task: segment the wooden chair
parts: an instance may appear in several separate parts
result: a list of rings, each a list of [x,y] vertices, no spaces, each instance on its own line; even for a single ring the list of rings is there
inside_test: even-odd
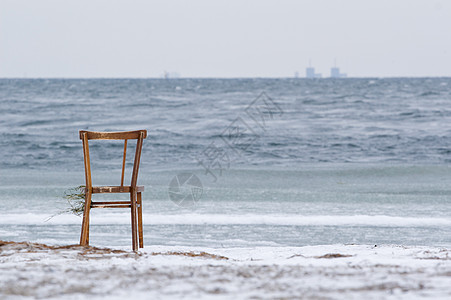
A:
[[[133,251],[138,251],[138,237],[139,239],[139,247],[143,248],[142,210],[142,199],[141,194],[144,190],[144,186],[137,186],[138,172],[143,141],[147,136],[147,130],[136,130],[138,131],[114,132],[103,132],[81,131],[79,132],[83,145],[84,161],[86,185],[85,191],[86,191],[85,203],[80,240],[80,245],[89,245],[89,234],[90,212],[90,208],[131,208],[132,245]],[[92,186],[91,171],[88,140],[124,140],[124,151],[123,155],[121,185],[119,186]],[[127,140],[136,138],[137,142],[131,181],[130,186],[124,186],[124,177],[127,146]],[[96,202],[92,201],[92,194],[99,193],[130,193],[130,201],[110,201]]]

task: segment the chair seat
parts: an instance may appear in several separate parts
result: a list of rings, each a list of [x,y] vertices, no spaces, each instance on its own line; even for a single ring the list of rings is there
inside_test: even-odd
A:
[[[130,193],[132,188],[131,186],[93,186],[92,188],[92,192],[93,194],[100,193]],[[143,192],[144,190],[144,186],[136,186],[136,192]]]

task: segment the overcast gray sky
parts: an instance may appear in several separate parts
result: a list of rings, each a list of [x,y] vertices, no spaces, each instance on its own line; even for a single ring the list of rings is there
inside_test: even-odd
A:
[[[85,0],[49,1],[0,0],[0,77],[159,77],[166,71],[180,73],[182,77],[291,77],[297,70],[303,77],[310,58],[319,73],[328,76],[335,58],[342,71],[353,77],[376,76],[451,76],[451,1],[441,0],[292,0],[190,0],[139,1],[135,0]]]

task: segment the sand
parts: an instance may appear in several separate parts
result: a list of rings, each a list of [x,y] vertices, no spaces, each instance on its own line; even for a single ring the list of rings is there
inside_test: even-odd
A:
[[[72,246],[50,246],[34,243],[0,242],[0,299],[125,299],[275,299],[415,299],[420,298],[451,299],[451,249],[431,247],[409,247],[394,245],[333,245],[294,247],[271,247],[210,249],[179,246],[149,246],[134,254],[127,248],[107,249],[103,248]]]

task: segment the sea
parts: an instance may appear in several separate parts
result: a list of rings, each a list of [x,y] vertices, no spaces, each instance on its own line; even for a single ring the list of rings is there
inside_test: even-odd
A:
[[[451,78],[379,78],[307,79],[301,78],[187,79],[0,79],[0,240],[37,242],[55,245],[78,244],[82,218],[66,212],[71,207],[65,196],[71,189],[85,184],[82,146],[78,130],[109,131],[147,130],[148,135],[143,145],[138,184],[145,186],[143,200],[144,245],[178,245],[198,247],[277,247],[339,244],[451,246]],[[92,209],[90,245],[102,247],[127,247],[131,245],[130,213],[128,209]],[[94,185],[120,185],[123,141],[90,141]],[[130,140],[126,168],[128,183],[133,163],[134,141]],[[114,195],[115,199],[126,199],[127,195]]]

